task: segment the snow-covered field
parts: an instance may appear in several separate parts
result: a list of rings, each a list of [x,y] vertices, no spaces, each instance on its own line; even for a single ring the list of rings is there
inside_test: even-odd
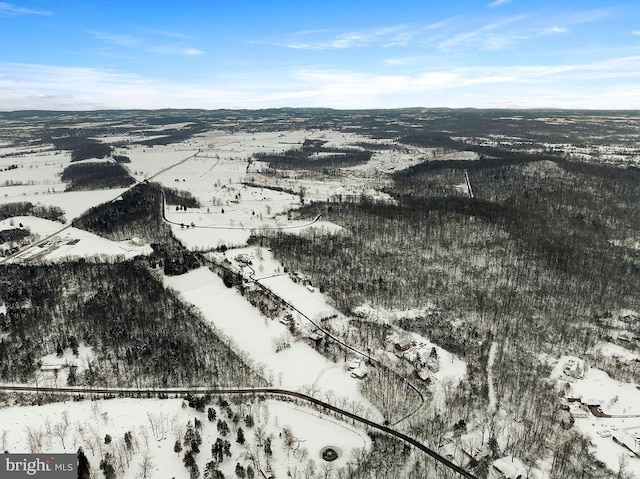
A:
[[[138,478],[144,456],[150,460],[147,478],[188,477],[188,472],[183,464],[182,454],[173,451],[176,440],[182,441],[189,421],[193,425],[196,418],[201,422],[200,434],[202,441],[199,454],[194,455],[202,476],[206,465],[211,459],[211,446],[219,435],[214,422],[208,421],[206,412],[199,412],[187,406],[182,399],[114,399],[107,400],[54,403],[41,406],[11,407],[0,409],[0,447],[10,452],[43,451],[57,453],[74,453],[82,446],[95,477],[101,477],[103,472],[98,469],[101,459],[108,453],[112,454],[114,464],[122,460],[123,470],[117,470],[118,476],[127,479]],[[215,396],[213,406],[217,411],[217,417],[226,420],[232,429],[226,437],[231,444],[231,456],[224,459],[219,468],[226,477],[235,477],[236,464],[256,467],[250,457],[258,458],[259,467],[266,471],[269,463],[275,477],[287,477],[289,471],[305,469],[311,460],[317,470],[325,463],[320,456],[321,448],[335,445],[343,454],[331,464],[333,470],[343,467],[355,449],[368,449],[371,441],[363,430],[333,418],[324,416],[310,408],[273,400],[230,406],[235,410],[253,415],[255,426],[251,428],[240,422],[246,441],[242,446],[236,442],[236,427],[218,406]],[[267,459],[255,433],[262,430],[262,444],[266,437],[271,437],[273,455]],[[291,431],[294,440],[292,448],[285,448],[283,433],[285,428]],[[127,447],[124,438],[126,432],[131,432],[131,447]],[[257,469],[255,477],[261,477]]]
[[[165,285],[179,292],[185,301],[198,307],[206,320],[235,343],[236,348],[250,356],[254,361],[265,364],[267,372],[271,372],[272,380],[276,385],[293,390],[313,390],[320,391],[319,397],[323,399],[329,396],[336,398],[344,397],[351,404],[371,417],[378,419],[382,416],[359,391],[357,379],[351,377],[342,365],[331,362],[305,342],[292,340],[286,326],[277,321],[262,316],[259,311],[246,301],[235,288],[227,288],[219,277],[208,269],[203,267],[180,276],[164,277]],[[289,342],[290,346],[276,353],[276,345],[283,340]],[[312,314],[322,314],[322,311],[308,311]]]
[[[32,191],[38,187],[26,186],[14,187],[6,187],[0,188],[0,203],[26,202],[30,202],[35,205],[39,204],[47,206],[53,206],[60,207],[65,213],[64,217],[69,225],[73,219],[80,216],[92,207],[113,200],[127,190],[123,188],[88,191],[59,192],[57,188],[55,193],[47,194],[42,194]],[[12,190],[12,192],[1,195],[7,190]],[[60,190],[65,186],[61,185]]]

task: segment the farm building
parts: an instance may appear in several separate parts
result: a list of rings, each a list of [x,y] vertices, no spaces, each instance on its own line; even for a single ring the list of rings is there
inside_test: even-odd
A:
[[[406,351],[412,347],[413,346],[413,342],[409,339],[408,338],[404,338],[404,339],[398,341],[394,343],[394,349],[398,352],[402,352]]]

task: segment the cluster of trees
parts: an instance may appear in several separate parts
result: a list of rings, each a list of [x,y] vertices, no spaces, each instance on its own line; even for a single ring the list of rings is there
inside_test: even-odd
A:
[[[321,169],[347,167],[354,166],[368,162],[373,154],[372,151],[353,148],[325,148],[322,140],[305,140],[302,148],[288,150],[281,154],[271,153],[258,153],[253,156],[258,160],[268,162],[271,168],[280,169],[310,169],[314,170]]]
[[[106,203],[90,209],[87,213],[74,221],[74,226],[91,231],[102,236],[115,240],[123,240],[136,236],[151,243],[154,253],[148,258],[152,267],[162,267],[165,273],[171,275],[180,275],[200,266],[201,262],[199,255],[188,250],[174,237],[169,226],[164,223],[162,215],[163,202],[162,201],[163,189],[160,185],[143,183],[126,192],[118,201]]]
[[[198,200],[193,195],[191,192],[177,189],[160,186],[165,196],[165,200],[168,205],[176,205],[184,207],[193,208],[198,208],[201,206]]]
[[[126,187],[132,185],[135,181],[120,163],[104,162],[98,162],[94,163],[87,163],[71,164],[64,169],[60,179],[67,184],[67,191],[88,190],[116,188]]]
[[[52,142],[56,150],[66,150],[71,151],[71,155],[72,161],[79,161],[94,158],[105,158],[111,155],[112,151],[112,147],[95,139],[89,138],[81,132],[73,132],[64,136],[52,137],[43,136],[42,142]]]
[[[193,124],[178,129],[174,128],[167,129],[162,131],[163,136],[146,140],[140,141],[139,144],[146,146],[166,145],[184,142],[197,134],[207,130],[203,125]],[[154,136],[158,134],[158,131],[150,131],[149,134]]]
[[[56,206],[35,205],[30,202],[14,202],[10,203],[0,204],[0,220],[2,220],[17,216],[33,216],[54,221],[64,222],[64,210]]]
[[[23,228],[10,228],[12,229],[0,230],[0,244],[2,244],[10,242],[19,241],[24,238],[29,236],[30,232]]]
[[[5,334],[0,341],[0,377],[6,381],[26,381],[38,370],[40,357],[56,352],[58,345],[70,345],[75,339],[94,348],[96,358],[75,375],[77,384],[123,385],[264,384],[251,367],[223,342],[197,312],[185,306],[149,269],[144,260],[115,264],[64,263],[46,266],[26,266],[4,265],[0,268],[0,296],[6,304],[7,312],[0,317],[0,330]]]
[[[442,430],[450,432],[459,421],[478,422],[490,430],[491,419],[479,419],[477,411],[488,407],[487,360],[491,342],[499,344],[493,375],[498,404],[518,421],[528,425],[526,430],[514,434],[502,451],[533,460],[553,446],[570,450],[577,434],[557,434],[559,394],[545,383],[550,369],[538,359],[541,350],[555,356],[569,353],[584,354],[601,338],[609,338],[608,328],[590,324],[605,311],[640,308],[637,291],[640,286],[640,255],[634,249],[611,245],[611,240],[640,236],[640,185],[636,171],[581,164],[518,153],[510,159],[479,160],[469,173],[476,197],[470,198],[452,187],[464,181],[464,170],[471,165],[432,162],[397,175],[387,191],[397,199],[395,204],[366,200],[347,203],[314,203],[292,213],[311,219],[321,212],[324,218],[344,227],[336,235],[314,231],[293,235],[280,231],[262,232],[253,239],[269,246],[287,268],[308,273],[313,283],[328,294],[339,309],[348,314],[361,303],[392,309],[425,308],[425,314],[399,321],[403,329],[419,332],[467,361],[468,375],[451,394],[451,417]],[[384,332],[360,321],[352,338],[364,348],[382,348]],[[435,431],[416,431],[428,443]],[[594,468],[592,457],[584,462],[586,468]]]
[[[162,215],[162,192],[157,185],[142,183],[123,194],[120,200],[103,204],[92,208],[81,217],[74,221],[74,226],[87,230],[114,240],[120,240],[137,236],[153,242],[166,242],[171,235],[170,227],[163,222]]]
[[[219,397],[217,403],[220,408],[220,418],[217,422],[217,430],[218,436],[210,447],[211,459],[206,462],[203,475],[208,479],[224,479],[224,475],[220,470],[220,465],[233,455],[231,448],[234,444],[227,439],[231,431],[227,421],[222,419],[223,415],[230,421],[236,436],[235,442],[240,446],[244,445],[246,441],[244,429],[239,424],[241,415],[245,416],[244,424],[248,428],[253,428],[254,422],[251,412],[255,406],[253,398],[244,402],[236,401],[234,408],[225,398]],[[206,427],[206,423],[195,417],[193,422],[188,422],[183,437],[177,437],[174,447],[174,452],[183,455],[183,463],[189,472],[189,476],[194,479],[200,477],[200,470],[197,464],[197,456],[207,450],[203,446],[201,431]],[[242,479],[246,477],[251,478],[255,477],[257,466],[255,462],[244,465],[237,461],[235,469],[236,476]],[[188,396],[190,406],[195,406],[196,410],[204,413],[204,408],[211,404],[211,396],[196,397]],[[213,423],[218,415],[214,406],[209,406],[207,410],[207,417],[209,422]],[[255,457],[250,454],[246,454],[249,460],[256,461]]]

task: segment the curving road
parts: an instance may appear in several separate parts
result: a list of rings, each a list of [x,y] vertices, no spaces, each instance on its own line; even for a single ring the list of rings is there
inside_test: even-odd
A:
[[[248,279],[265,292],[286,307],[295,311],[303,317],[316,328],[316,330],[321,331],[324,335],[345,348],[364,358],[378,367],[389,372],[406,384],[412,390],[417,394],[420,400],[420,404],[412,411],[411,411],[391,425],[395,426],[413,416],[421,409],[425,402],[425,398],[421,391],[404,376],[357,348],[345,342],[341,339],[322,327],[322,325],[312,319],[293,305],[267,287],[261,284],[255,277],[255,270],[249,264],[245,265],[252,271]],[[204,260],[209,263],[221,268],[228,269],[226,265],[217,263],[203,256]],[[267,277],[260,279],[267,279]]]
[[[386,370],[398,378],[417,394],[420,400],[420,404],[406,415],[392,424],[395,426],[411,417],[421,409],[425,402],[424,394],[405,377],[382,363],[365,352],[345,342],[341,339],[322,327],[322,325],[312,319],[293,305],[278,295],[255,279],[252,274],[249,279],[265,292],[285,306],[295,311],[312,324],[317,330],[322,332],[325,336],[352,352],[364,358],[371,363],[375,364],[376,366]]]
[[[464,478],[477,479],[474,475],[452,462],[408,435],[345,410],[302,393],[276,388],[263,387],[249,388],[171,388],[153,389],[131,388],[54,387],[15,386],[7,385],[0,385],[0,391],[11,391],[15,392],[85,394],[94,395],[108,394],[119,395],[142,394],[150,395],[167,394],[200,394],[223,395],[264,395],[279,396],[299,399],[308,403],[336,413],[377,430],[397,438],[423,452]]]

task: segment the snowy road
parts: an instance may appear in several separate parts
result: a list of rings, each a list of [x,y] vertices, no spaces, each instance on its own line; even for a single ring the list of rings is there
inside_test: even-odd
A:
[[[124,396],[135,394],[145,395],[149,397],[168,394],[200,394],[223,395],[262,395],[281,396],[299,399],[322,408],[336,413],[395,437],[420,450],[463,477],[471,479],[477,479],[473,475],[413,438],[391,428],[362,417],[335,406],[299,392],[291,391],[275,388],[266,388],[262,387],[252,388],[164,388],[160,389],[124,388],[61,387],[57,388],[45,387],[0,385],[0,391],[28,392],[33,393],[57,393],[99,395],[110,394]]]

